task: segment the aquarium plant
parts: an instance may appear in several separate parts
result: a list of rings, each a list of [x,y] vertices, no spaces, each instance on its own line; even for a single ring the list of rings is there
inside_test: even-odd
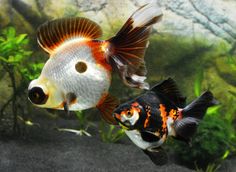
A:
[[[0,120],[4,115],[7,109],[11,104],[11,112],[13,116],[13,131],[16,133],[19,129],[17,123],[19,113],[22,113],[23,109],[21,106],[22,102],[18,102],[19,97],[23,94],[26,87],[28,81],[34,77],[39,72],[38,70],[42,68],[42,64],[31,64],[28,59],[33,52],[28,49],[29,39],[27,38],[27,34],[17,34],[14,27],[8,27],[3,30],[0,34],[0,61],[1,69],[3,73],[7,74],[10,79],[10,85],[12,89],[12,95],[1,108],[0,113]]]
[[[113,125],[108,125],[103,121],[101,121],[99,127],[99,131],[101,140],[104,142],[109,143],[113,143],[118,142],[123,136],[124,138],[125,133],[124,130],[120,129]]]

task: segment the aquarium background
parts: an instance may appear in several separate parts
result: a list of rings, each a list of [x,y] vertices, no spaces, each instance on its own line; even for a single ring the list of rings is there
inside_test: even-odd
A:
[[[38,76],[48,56],[37,44],[36,33],[38,26],[48,20],[64,17],[77,16],[87,17],[99,24],[103,30],[103,39],[107,39],[115,34],[132,13],[139,7],[150,1],[146,0],[126,0],[120,1],[110,0],[0,0],[0,151],[4,152],[0,158],[0,171],[13,171],[17,168],[23,171],[35,169],[57,171],[61,169],[72,169],[68,171],[82,170],[103,171],[116,169],[117,171],[124,170],[131,171],[135,170],[166,171],[174,170],[185,171],[195,170],[200,171],[235,171],[236,153],[236,48],[236,0],[177,0],[158,0],[152,2],[159,4],[163,11],[163,20],[154,26],[149,45],[145,58],[148,70],[148,82],[153,85],[168,77],[173,77],[176,81],[182,92],[187,98],[187,102],[190,102],[206,90],[211,90],[220,104],[209,109],[190,146],[170,138],[164,146],[169,154],[169,164],[158,168],[134,145],[128,140],[123,131],[104,123],[99,116],[99,112],[95,109],[72,113],[68,115],[63,112],[41,109],[32,106],[27,99],[27,88],[30,81]],[[123,102],[142,93],[140,90],[128,88],[121,83],[119,77],[114,73],[110,90],[113,95],[119,97]],[[25,160],[29,160],[34,164],[24,166]],[[68,160],[59,157],[68,155]],[[49,152],[49,154],[41,154],[43,150]],[[15,155],[25,157],[14,159]]]

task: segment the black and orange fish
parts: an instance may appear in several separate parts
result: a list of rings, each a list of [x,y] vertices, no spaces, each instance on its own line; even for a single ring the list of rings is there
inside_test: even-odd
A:
[[[161,146],[167,138],[167,136],[171,136],[179,140],[190,142],[190,141],[197,129],[198,124],[203,118],[208,107],[215,105],[217,102],[210,91],[205,92],[199,97],[187,106],[185,106],[186,97],[182,96],[175,83],[171,78],[170,78],[158,84],[144,94],[133,100],[123,104],[116,108],[113,115],[116,120],[122,128],[124,128],[127,135],[132,141],[135,144],[147,154],[155,164],[160,165],[166,163],[167,159],[167,155]]]

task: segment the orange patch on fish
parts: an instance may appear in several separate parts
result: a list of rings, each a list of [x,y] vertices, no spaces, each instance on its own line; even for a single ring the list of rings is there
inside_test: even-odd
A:
[[[107,48],[108,50],[109,43],[106,41],[91,41],[87,42],[87,45],[91,48],[93,56],[97,64],[98,64],[104,67],[106,70],[111,71],[112,69],[111,65],[108,62],[106,56],[107,56],[106,53]]]
[[[62,103],[52,109],[63,109],[65,104],[64,100]]]
[[[146,128],[149,124],[149,119],[150,121],[151,112],[150,114],[151,110],[149,106],[147,113],[147,118],[145,120],[144,124],[144,128]]]
[[[139,103],[137,102],[135,102],[131,104],[133,107],[138,107],[139,105]]]
[[[169,113],[169,117],[170,117],[175,121],[178,117],[178,115],[177,110],[173,109],[171,109]]]
[[[121,115],[120,115],[116,113],[115,112],[115,116],[120,122],[121,120]]]
[[[158,105],[161,107],[159,109],[161,113],[160,115],[162,118],[162,131],[165,133],[167,129],[167,113],[165,109],[166,109],[164,105],[162,104]]]

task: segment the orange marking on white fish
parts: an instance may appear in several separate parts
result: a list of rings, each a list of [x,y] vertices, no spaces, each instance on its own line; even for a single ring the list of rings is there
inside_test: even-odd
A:
[[[109,43],[105,41],[104,42],[94,41],[91,41],[87,42],[87,45],[91,48],[93,56],[96,61],[96,63],[102,65],[106,70],[111,71],[112,69],[111,65],[107,62],[106,55],[106,51],[105,51],[108,47],[108,45]]]
[[[158,105],[161,107],[159,109],[161,113],[160,115],[162,118],[162,130],[165,134],[167,127],[167,113],[165,109],[165,106],[162,104]]]
[[[54,109],[63,109],[65,104],[65,102],[62,102],[62,103],[55,107],[52,108]]]

